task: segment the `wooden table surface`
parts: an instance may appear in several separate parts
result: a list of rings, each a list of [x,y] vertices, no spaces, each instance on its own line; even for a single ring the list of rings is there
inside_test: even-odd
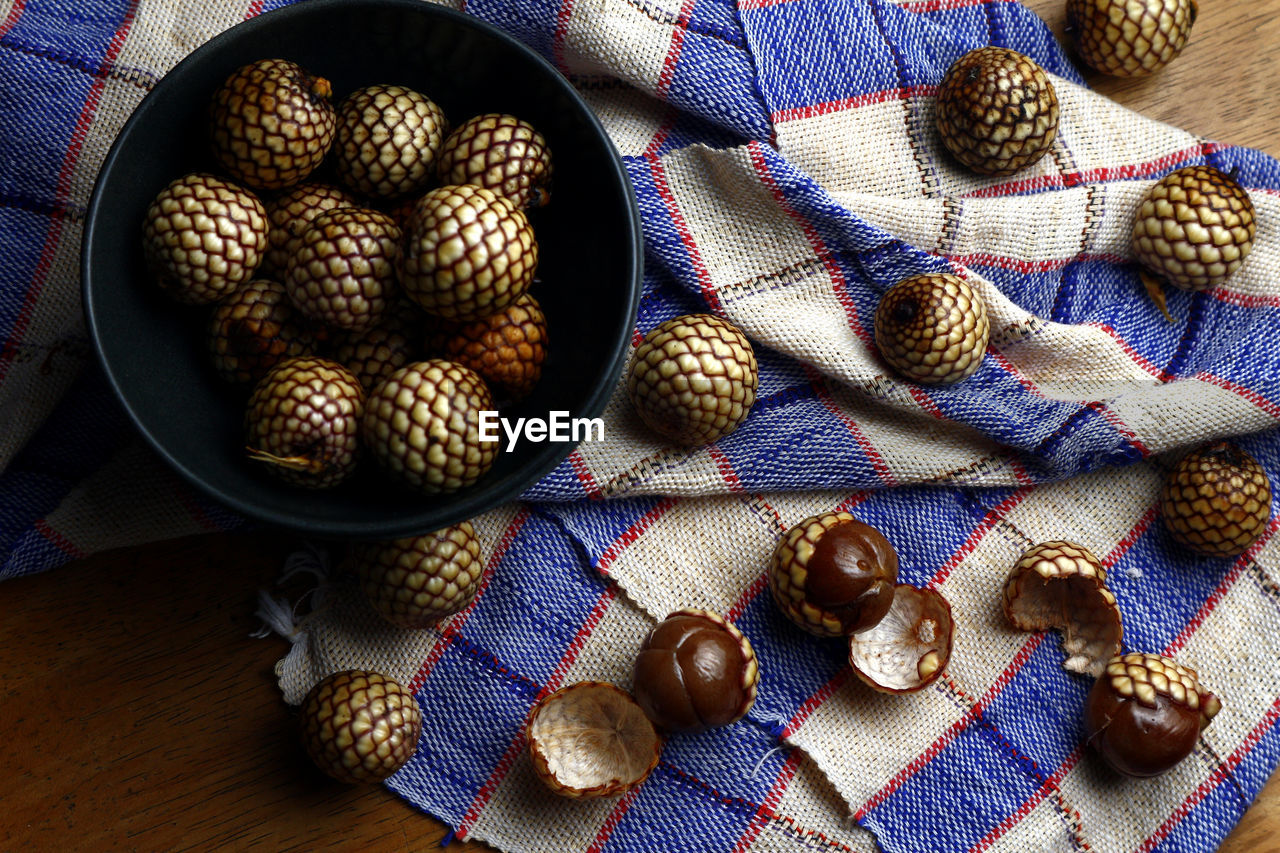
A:
[[[334,846],[372,851],[435,848],[448,830],[380,787],[349,787],[330,782],[310,767],[295,742],[293,717],[274,684],[272,667],[288,648],[281,638],[252,639],[256,592],[273,584],[292,541],[285,535],[258,533],[199,537],[98,555],[47,574],[0,585],[0,660],[5,661],[0,715],[0,850],[91,849],[177,850],[209,848],[303,850]],[[1280,17],[1259,0],[1206,0],[1185,53],[1157,77],[1133,82],[1090,77],[1095,89],[1140,112],[1223,142],[1254,146],[1280,158],[1280,89],[1272,81],[1280,56]],[[1280,780],[1278,773],[1221,849],[1230,853],[1280,853]],[[1029,4],[1063,37],[1063,0],[1030,0]],[[453,842],[452,852],[490,850],[481,844]]]

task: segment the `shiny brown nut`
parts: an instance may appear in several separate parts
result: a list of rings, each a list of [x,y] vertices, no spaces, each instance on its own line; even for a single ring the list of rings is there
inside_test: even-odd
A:
[[[888,613],[893,601],[898,568],[898,557],[892,545],[880,531],[845,512],[831,511],[807,518],[789,529],[773,551],[768,573],[770,589],[775,601],[786,616],[803,629],[818,636],[833,637],[844,636],[873,627]]]
[[[527,293],[505,309],[482,319],[458,326],[441,335],[440,351],[444,357],[469,367],[481,376],[495,393],[513,400],[521,399],[530,393],[541,377],[543,364],[546,358],[547,328],[545,317],[537,300]]]
[[[275,281],[258,278],[240,287],[213,307],[208,324],[208,344],[214,368],[222,378],[233,385],[248,386],[255,384],[273,367],[287,358],[317,354],[318,344],[308,325],[296,311],[288,298],[283,285]]]
[[[361,432],[363,442],[379,465],[397,480],[424,494],[450,493],[474,484],[493,466],[501,441],[482,441],[480,431],[481,412],[493,411],[492,395],[482,379],[467,367],[443,360],[435,359],[407,364],[374,388],[368,396]]]
[[[210,304],[224,297],[254,277],[268,246],[268,228],[265,209],[255,193],[208,173],[192,173],[173,180],[154,197],[145,215],[143,226],[143,248],[146,261],[162,288],[179,302],[196,305]]]
[[[718,614],[702,610],[686,609],[672,613],[649,632],[636,659],[633,676],[632,693],[647,716],[658,728],[670,732],[693,733],[731,724],[744,716],[755,701],[759,671],[755,653],[749,641],[737,628]]]
[[[922,690],[941,676],[949,662],[954,638],[954,624],[949,603],[937,590],[919,588],[906,584],[897,584],[894,590],[891,606],[883,618],[870,628],[849,636],[849,663],[855,675],[874,690],[885,693],[907,693]]]
[[[354,550],[354,567],[364,593],[374,610],[387,621],[399,627],[410,629],[426,628],[465,608],[475,598],[483,570],[479,543],[471,523],[465,521],[421,536],[358,544]]]
[[[345,190],[325,183],[310,181],[296,185],[286,192],[265,202],[269,226],[269,246],[259,272],[261,276],[283,279],[291,256],[298,246],[303,233],[315,217],[326,211],[344,207],[360,207],[358,200]]]
[[[1231,177],[1208,165],[1183,167],[1166,175],[1150,188],[1138,208],[1132,233],[1131,246],[1138,263],[1169,284],[1183,290],[1200,291],[1222,284],[1242,265],[1252,249],[1256,232],[1256,213],[1248,193]]]
[[[1014,566],[1003,588],[1003,610],[1011,625],[1019,631],[1038,632],[1056,628],[1062,632],[1062,646],[1067,655],[1062,666],[1068,670],[1098,676],[1108,661],[1120,652],[1123,632],[1120,611],[1113,593],[1105,586],[1106,570],[1096,556],[1084,546],[1071,542],[1055,540],[1040,543],[1028,549]]]
[[[354,374],[367,392],[400,368],[418,359],[421,353],[418,308],[406,302],[402,296],[392,303],[381,320],[367,331],[338,333],[332,343],[332,356]]]
[[[212,147],[217,162],[234,178],[255,189],[280,189],[291,186],[307,178],[324,159],[334,140],[335,120],[331,86],[326,78],[314,76],[295,62],[282,59],[263,59],[243,66],[234,71],[214,93],[210,115]]]
[[[1059,106],[1054,87],[1048,75],[1034,60],[1016,51],[1001,47],[989,46],[970,51],[954,62],[945,73],[937,92],[936,124],[944,145],[961,163],[979,174],[998,177],[1009,176],[1037,162],[1050,150],[1056,137],[1059,119]]]
[[[377,672],[347,669],[328,676],[309,691],[300,708],[300,731],[305,750],[317,767],[336,780],[347,783],[377,782],[391,776],[409,761],[416,750],[422,727],[421,711],[413,695],[403,685]]]
[[[310,222],[289,261],[285,279],[286,290],[295,306],[307,317],[334,328],[358,332],[372,328],[384,317],[396,292],[395,261],[401,236],[400,229],[388,215],[377,211],[353,208],[340,208],[321,213]]]
[[[1271,486],[1266,472],[1254,458],[1242,449],[1228,442],[1220,442],[1191,452],[1182,457],[1166,477],[1162,489],[1160,505],[1164,525],[1178,543],[1200,554],[1221,557],[1239,556],[1265,532],[1271,513]]]
[[[449,185],[428,191],[417,201],[406,225],[398,269],[403,291],[431,315],[450,321],[467,322],[503,310],[526,292],[536,273],[539,247],[526,215],[510,201],[485,188],[472,185]]]
[[[250,459],[260,462],[273,474],[288,483],[309,488],[331,488],[354,473],[359,456],[359,429],[364,403],[363,391],[354,376],[338,363],[320,357],[299,357],[283,361],[270,370],[254,388],[248,403],[245,419],[246,445]]]
[[[663,743],[661,736],[632,697],[622,689],[608,683],[585,681],[560,688],[540,701],[531,715],[526,732],[534,772],[554,793],[571,798],[595,798],[619,795],[641,784],[657,764]]]
[[[1085,739],[1112,768],[1123,774],[1139,777],[1155,776],[1170,770],[1193,750],[1200,734],[1222,707],[1221,699],[1201,686],[1194,670],[1158,654],[1132,653],[1113,657],[1090,691],[1085,710]]]
[[[452,131],[446,139],[437,163],[440,180],[446,184],[477,184],[509,198],[520,208],[543,207],[549,200],[548,186],[552,172],[551,155],[545,139],[530,123],[511,115],[499,113],[485,113],[468,119]]]
[[[424,94],[405,86],[376,84],[357,89],[345,97],[338,107],[333,159],[336,174],[343,184],[361,195],[386,199],[422,191],[434,176],[436,159],[444,143],[448,124],[442,108]]]
[[[884,294],[878,306],[874,321],[876,343],[884,360],[907,379],[924,384],[943,384],[960,382],[980,369],[989,339],[989,324],[984,299],[963,278],[947,273],[914,275],[897,283]]]
[[[1124,77],[1148,75],[1162,68],[1179,55],[1185,46],[1197,14],[1196,0],[1066,0],[1067,33],[1079,57],[1093,69],[1105,74]]]
[[[692,314],[667,320],[650,331],[633,353],[627,373],[627,392],[638,415],[650,429],[681,446],[698,446],[715,442],[734,431],[745,421],[755,400],[758,383],[758,368],[754,351],[744,333],[730,322],[710,314]]]

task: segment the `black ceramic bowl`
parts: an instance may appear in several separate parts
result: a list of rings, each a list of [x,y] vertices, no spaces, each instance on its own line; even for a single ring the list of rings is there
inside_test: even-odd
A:
[[[634,321],[642,267],[638,208],[620,157],[594,115],[562,76],[540,57],[504,33],[463,14],[416,0],[309,0],[240,24],[198,48],[159,82],[131,116],[104,161],[87,214],[82,262],[83,295],[88,327],[110,382],[136,425],[164,459],[199,489],[251,519],[308,533],[341,538],[389,538],[429,532],[515,498],[571,452],[571,443],[520,441],[474,487],[438,498],[417,495],[389,482],[368,458],[354,479],[329,491],[303,490],[279,483],[244,457],[242,430],[244,395],[223,385],[206,360],[203,311],[179,306],[160,292],[145,272],[141,248],[142,218],[152,197],[172,179],[187,172],[214,169],[205,135],[204,112],[214,90],[237,66],[269,56],[291,59],[332,82],[336,100],[357,87],[381,82],[415,87],[439,103],[453,124],[483,112],[510,112],[535,124],[549,141],[555,169],[551,204],[531,215],[540,247],[539,280],[533,289],[548,318],[549,352],[542,379],[531,396],[502,416],[593,418],[601,414],[621,371]]]

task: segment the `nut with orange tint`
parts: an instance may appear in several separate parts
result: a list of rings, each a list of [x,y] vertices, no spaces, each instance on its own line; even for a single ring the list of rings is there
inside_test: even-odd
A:
[[[635,698],[651,721],[661,729],[671,732],[698,732],[732,723],[742,718],[755,701],[759,673],[755,653],[749,641],[737,628],[718,614],[698,609],[684,609],[672,613],[650,631],[636,659],[632,688]]]
[[[940,677],[949,662],[954,638],[954,624],[949,603],[937,590],[918,588],[908,584],[897,584],[891,606],[883,618],[872,627],[849,636],[849,664],[858,678],[877,691],[887,693],[918,692]]]
[[[844,512],[827,512],[805,519],[789,529],[775,548],[769,567],[769,585],[775,601],[787,617],[805,630],[819,636],[833,637],[844,636],[873,626],[888,612],[893,600],[898,567],[898,557],[891,543],[875,528]]]
[[[1058,628],[1062,634],[1062,648],[1068,654],[1062,665],[1068,670],[1098,676],[1110,658],[1120,652],[1122,636],[1121,615],[1114,596],[1105,585],[1106,569],[1087,548],[1075,543],[1056,540],[1040,543],[1027,550],[1012,569],[1003,589],[1003,608],[1008,621],[1018,630],[1035,632]]]
[[[526,733],[534,772],[554,793],[573,798],[594,798],[618,795],[642,783],[656,765],[662,748],[662,738],[631,695],[617,686],[603,682],[585,681],[560,688],[542,699],[535,708],[527,725]]]

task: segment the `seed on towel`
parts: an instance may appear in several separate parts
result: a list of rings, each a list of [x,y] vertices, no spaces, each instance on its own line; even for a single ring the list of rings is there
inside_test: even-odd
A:
[[[364,404],[364,394],[356,378],[342,365],[324,358],[305,356],[283,361],[270,370],[254,388],[249,400],[245,418],[246,443],[249,458],[264,464],[271,473],[288,483],[309,488],[330,488],[348,478],[355,470],[359,454],[359,427]]]
[[[280,59],[263,59],[244,65],[233,72],[215,92],[210,112],[211,137],[214,156],[221,166],[237,180],[254,189],[283,189],[304,180],[320,165],[332,145],[335,129],[335,112],[331,102],[332,90],[329,80],[311,74],[296,62]]]
[[[647,426],[667,439],[682,446],[696,446],[713,443],[736,429],[747,417],[755,399],[759,373],[754,352],[744,333],[736,325],[710,314],[692,314],[669,319],[651,330],[634,352],[627,373],[627,391],[635,409]]]
[[[162,289],[179,302],[196,305],[212,304],[254,277],[268,247],[268,222],[264,206],[254,193],[238,185],[208,173],[191,173],[173,180],[154,197],[145,215],[143,225],[143,249],[146,262]]]
[[[501,441],[481,441],[481,413],[494,410],[491,393],[484,380],[468,367],[444,360],[435,359],[407,364],[376,385],[368,396],[361,431],[363,443],[379,465],[396,480],[423,494],[437,494],[455,492],[477,482],[494,464]]]
[[[1066,655],[1063,665],[1068,670],[1098,676],[1108,660],[1120,652],[1122,636],[1121,614],[1113,594],[1105,585],[1106,569],[1090,550],[1073,542],[1054,540],[1037,544],[1026,551],[1014,566],[1003,588],[1003,607],[1006,618],[1016,630],[1034,632],[1058,629],[1062,634],[1062,648]]]
[[[880,531],[846,512],[832,511],[807,518],[790,528],[775,547],[768,570],[769,586],[774,599],[784,614],[801,628],[817,636],[840,637],[870,628],[883,619],[893,603],[899,559],[891,543]]]
[[[891,606],[883,618],[873,626],[849,635],[849,663],[855,675],[874,690],[885,693],[907,693],[922,690],[941,676],[949,662],[954,636],[954,623],[949,602],[937,590],[918,588],[908,584],[897,584],[894,588]]]
[[[1176,57],[1186,45],[1197,11],[1196,0],[1066,0],[1067,34],[1080,58],[1094,70],[1110,75],[1126,77],[1150,74],[1162,68]]]
[[[964,279],[949,273],[929,273],[911,277],[897,283],[886,292],[879,303],[874,320],[876,342],[885,361],[907,379],[926,384],[955,383],[967,378],[979,369],[989,340],[989,325],[984,300]]]
[[[374,671],[347,670],[334,673],[316,684],[305,697],[300,708],[300,731],[305,750],[317,767],[338,781],[349,783],[374,782],[386,779],[406,764],[416,751],[422,728],[421,711],[413,694],[396,681]]]
[[[405,293],[431,315],[447,321],[468,322],[501,311],[525,293],[534,279],[538,260],[538,244],[526,214],[505,197],[476,185],[449,185],[428,191],[416,202],[404,228],[404,237],[398,264],[399,281]]]
[[[442,148],[447,130],[446,117],[441,107],[421,92],[404,86],[375,84],[354,90],[337,107],[336,132],[332,159],[337,176],[344,185],[363,196],[381,199],[390,199],[419,192],[434,178],[436,160]]]
[[[619,795],[642,783],[656,765],[663,746],[663,739],[632,696],[614,684],[584,680],[556,690],[538,702],[528,722],[526,732],[534,773],[555,793],[572,798],[595,798]]]
[[[1160,504],[1165,526],[1178,543],[1200,554],[1221,557],[1237,557],[1262,535],[1271,516],[1271,487],[1267,473],[1250,454],[1231,443],[1219,442],[1208,447],[1192,451],[1181,458],[1167,476],[1163,485]]]
[[[544,206],[549,200],[548,186],[552,171],[550,152],[544,136],[528,122],[508,114],[486,113],[466,120],[451,132],[446,139],[437,163],[440,179],[444,184],[477,184],[509,198],[521,209]]]
[[[1112,657],[1089,693],[1085,710],[1085,741],[1116,771],[1130,776],[1151,777],[1168,771],[1192,752],[1202,731],[1222,708],[1220,698],[1202,687],[1194,670],[1159,654],[1132,653]]]
[[[748,639],[733,625],[716,613],[695,609],[684,609],[672,613],[649,632],[635,661],[632,689],[635,698],[651,721],[664,731],[692,733],[730,724],[742,718],[755,702],[759,672],[755,653]]]
[[[360,543],[354,548],[354,566],[365,595],[376,612],[390,623],[408,629],[426,628],[465,608],[476,595],[483,569],[479,542],[470,522],[465,521],[424,535],[387,541]]]
[[[1053,145],[1058,130],[1059,106],[1054,87],[1047,73],[1031,58],[1007,48],[988,46],[965,53],[948,68],[939,86],[936,101],[936,122],[943,144],[962,163],[979,174],[1000,177],[1008,176],[1037,162]]]
[[[1221,284],[1239,268],[1252,249],[1256,232],[1255,210],[1247,191],[1230,176],[1211,166],[1195,165],[1174,170],[1152,185],[1139,206],[1132,233],[1132,249],[1137,261],[1157,277],[1182,290],[1199,291]]]

